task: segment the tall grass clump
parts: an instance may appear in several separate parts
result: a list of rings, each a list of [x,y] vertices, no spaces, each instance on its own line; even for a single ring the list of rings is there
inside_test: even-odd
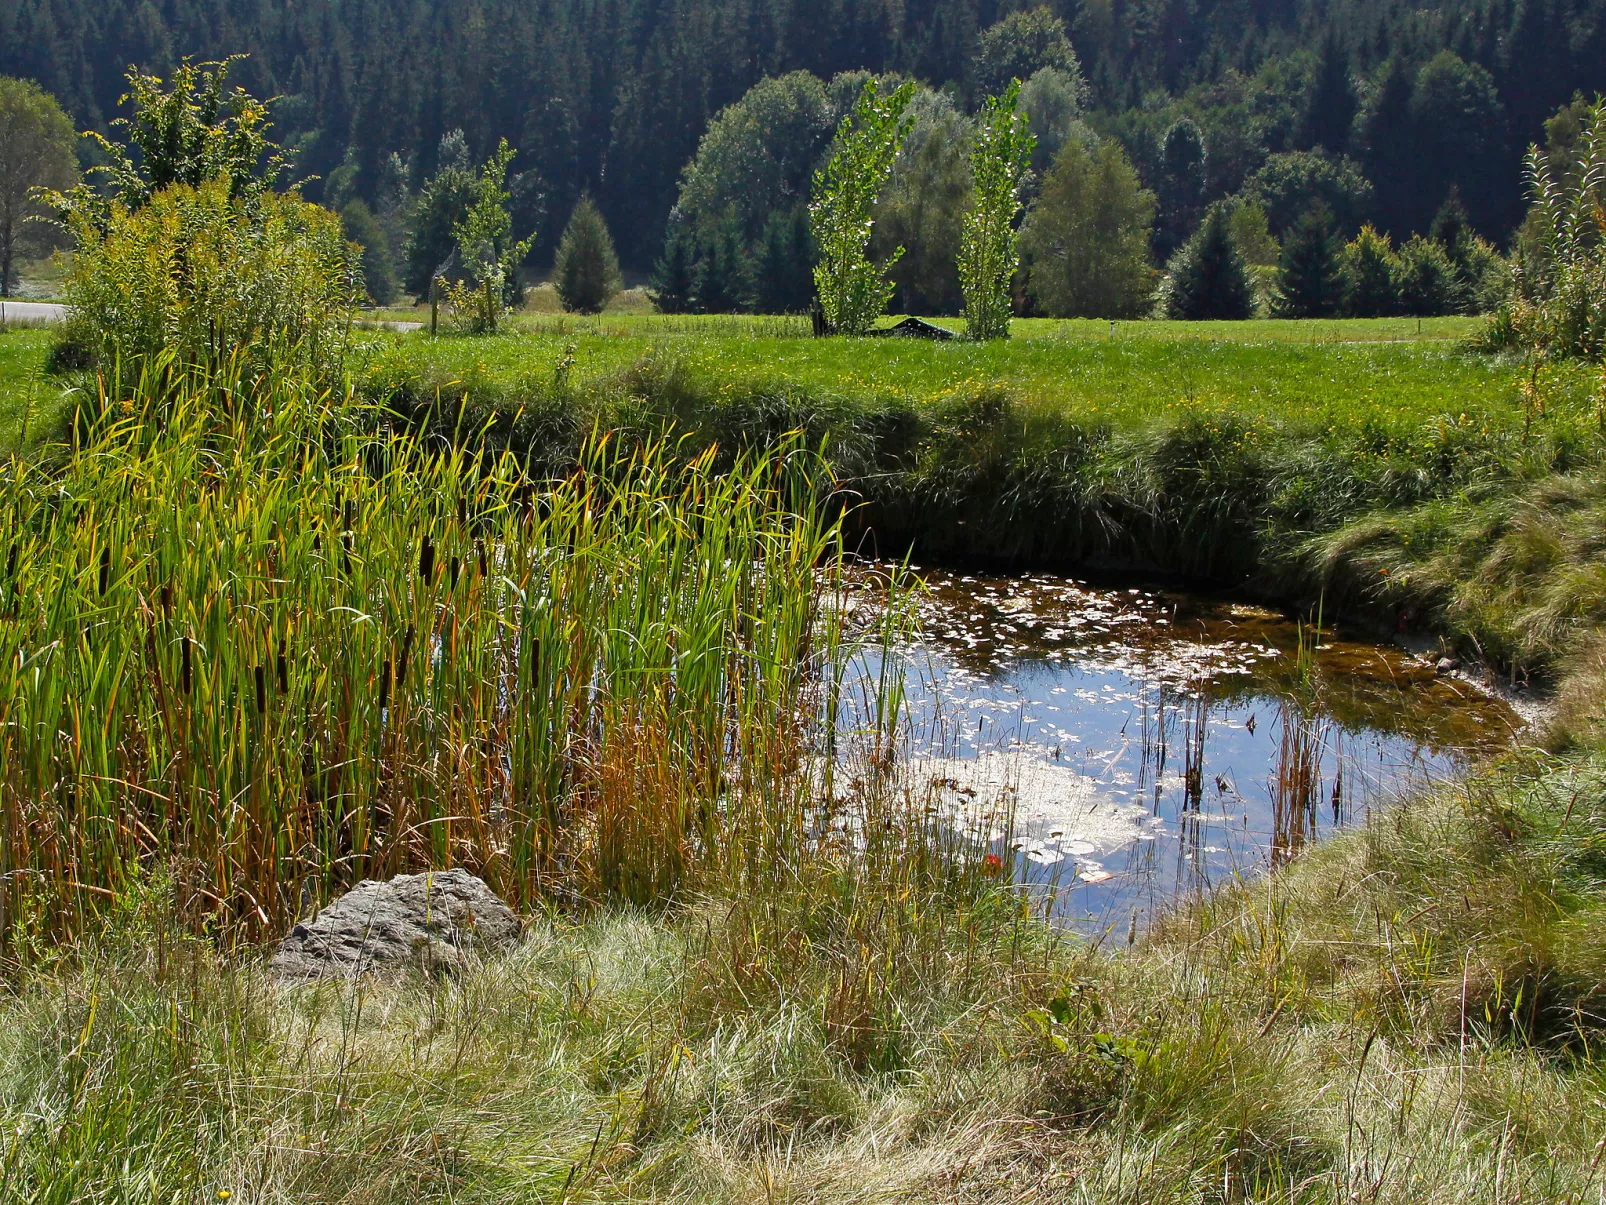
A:
[[[626,447],[597,436],[568,476],[538,488],[510,457],[488,459],[426,441],[385,436],[340,394],[322,391],[294,372],[252,376],[240,356],[212,372],[153,359],[130,389],[110,395],[59,468],[14,459],[0,470],[0,928],[14,935],[66,931],[160,866],[172,868],[182,909],[280,932],[307,904],[362,878],[457,863],[474,869],[514,902],[618,898],[644,904],[770,877],[796,862],[812,824],[807,774],[825,668],[839,655],[843,608],[821,605],[841,575],[838,533],[813,504],[815,463],[795,442],[715,469],[712,451],[684,463],[664,441]]]

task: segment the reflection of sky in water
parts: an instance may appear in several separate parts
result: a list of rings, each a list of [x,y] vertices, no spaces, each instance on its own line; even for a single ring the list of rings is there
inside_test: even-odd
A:
[[[1160,590],[1102,589],[1048,574],[1008,578],[924,572],[931,589],[921,605],[922,642],[906,654],[910,752],[916,770],[957,811],[1003,795],[1016,808],[1017,871],[1030,881],[1059,889],[1059,912],[1124,934],[1134,911],[1150,912],[1178,892],[1257,870],[1404,789],[1445,777],[1472,751],[1504,742],[1518,720],[1508,708],[1402,652],[1323,633],[1312,680],[1296,676],[1301,637],[1297,623],[1269,611]]]

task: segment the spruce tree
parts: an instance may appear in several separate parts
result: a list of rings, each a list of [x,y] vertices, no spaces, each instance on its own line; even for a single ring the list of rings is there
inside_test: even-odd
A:
[[[759,313],[806,313],[814,299],[813,265],[814,251],[806,208],[799,207],[792,212],[773,212],[766,224],[759,249],[755,273],[754,301]]]
[[[749,294],[747,260],[739,230],[733,221],[725,221],[707,231],[699,250],[694,272],[693,294],[696,311],[702,313],[730,313],[745,309]]]
[[[1465,290],[1454,263],[1436,241],[1416,235],[1406,242],[1400,251],[1398,288],[1402,313],[1413,316],[1436,316],[1463,312],[1466,304]]]
[[[659,313],[678,314],[691,312],[694,302],[694,249],[692,240],[685,230],[678,227],[671,227],[663,255],[657,262],[649,291],[650,300]]]
[[[622,286],[617,255],[602,215],[588,195],[582,195],[561,237],[554,265],[554,283],[564,310],[586,314],[600,313]]]
[[[1337,311],[1341,297],[1341,279],[1327,212],[1318,205],[1302,219],[1284,245],[1278,271],[1278,283],[1281,296],[1276,308],[1279,317],[1300,318],[1329,317]]]
[[[1189,320],[1242,320],[1252,316],[1254,305],[1253,290],[1245,264],[1233,240],[1226,210],[1219,205],[1212,207],[1200,228],[1170,263],[1171,278],[1167,310],[1168,317]]]

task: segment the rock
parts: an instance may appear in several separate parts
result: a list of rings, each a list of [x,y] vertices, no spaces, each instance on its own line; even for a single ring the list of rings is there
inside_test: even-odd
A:
[[[300,980],[354,977],[361,974],[417,970],[427,973],[457,970],[467,952],[481,953],[517,942],[522,925],[509,907],[480,879],[461,869],[399,876],[387,882],[367,880],[328,905],[312,921],[295,924],[270,962],[270,971],[284,978]]]
[[[1439,658],[1435,665],[1436,673],[1443,675],[1450,674],[1461,668],[1461,663],[1458,659],[1448,656],[1444,656]]]

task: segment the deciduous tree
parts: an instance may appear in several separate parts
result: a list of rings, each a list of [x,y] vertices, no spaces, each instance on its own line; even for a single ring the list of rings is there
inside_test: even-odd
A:
[[[40,220],[49,212],[34,190],[67,190],[78,177],[74,151],[76,136],[71,123],[54,98],[30,81],[0,77],[0,296],[9,296],[16,285],[16,264],[24,245],[39,242],[46,229]]]
[[[883,96],[876,79],[865,82],[852,114],[842,120],[829,161],[815,175],[810,217],[819,256],[814,278],[826,324],[839,334],[864,334],[885,308],[894,288],[886,279],[885,270],[903,254],[900,246],[881,266],[870,262],[867,252],[874,224],[872,211],[912,123],[904,116],[914,93],[914,85],[906,82]]]
[[[1019,263],[1018,238],[1014,222],[1021,208],[1020,188],[1029,165],[1033,142],[1025,116],[1018,109],[1021,82],[1014,78],[1002,96],[989,97],[979,115],[970,158],[973,187],[973,204],[962,217],[958,266],[968,337],[978,340],[1008,338],[1012,313],[1010,283]]]
[[[1066,144],[1052,166],[1022,230],[1022,242],[1030,260],[1029,293],[1042,310],[1053,317],[1134,318],[1146,311],[1157,277],[1148,259],[1149,239],[1157,203],[1153,194],[1142,187],[1135,170],[1115,140],[1106,138],[1092,148],[1077,139]]]

